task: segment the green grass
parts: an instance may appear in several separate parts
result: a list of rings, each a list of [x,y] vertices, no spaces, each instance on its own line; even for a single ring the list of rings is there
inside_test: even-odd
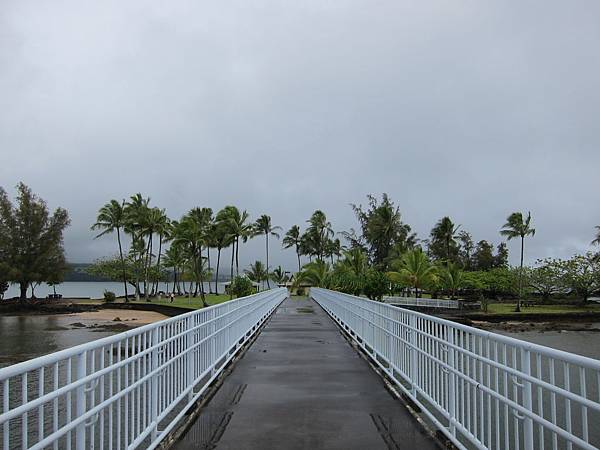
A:
[[[189,298],[186,296],[179,296],[174,298],[173,303],[167,298],[160,299],[156,298],[151,299],[150,303],[171,306],[189,308],[198,309],[202,308],[202,301],[200,297],[201,296]],[[223,294],[206,294],[206,301],[210,306],[222,303],[230,300],[230,296]],[[147,303],[143,298],[139,301],[131,301],[131,303],[143,304]]]
[[[515,313],[516,303],[490,303],[488,306],[488,314],[512,314],[516,315],[539,314],[558,314],[573,313],[600,312],[600,305],[591,305],[587,306],[558,304],[552,305],[538,305],[525,307],[521,306],[521,313]]]

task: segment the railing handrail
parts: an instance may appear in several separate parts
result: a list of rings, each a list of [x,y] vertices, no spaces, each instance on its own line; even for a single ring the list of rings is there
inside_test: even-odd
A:
[[[494,332],[481,329],[417,311],[400,308],[390,304],[374,301],[364,298],[350,295],[335,291],[329,291],[339,294],[375,303],[393,309],[402,309],[415,315],[432,321],[441,324],[450,325],[458,329],[476,334],[483,337],[493,338],[499,341],[510,344],[516,344],[549,356],[560,356],[559,359],[583,365],[592,369],[596,369],[600,370],[600,360],[595,359],[557,349],[499,334]],[[323,288],[310,288],[324,290]],[[378,313],[368,310],[376,315]]]
[[[0,448],[7,450],[17,445],[26,449],[44,448],[49,445],[80,450],[93,445],[100,449],[107,443],[133,449],[145,442],[147,448],[154,448],[177,423],[248,340],[257,333],[261,325],[288,295],[287,288],[277,288],[186,313],[0,369]],[[13,420],[20,424],[19,434],[15,434]],[[44,420],[49,413],[53,421]]]
[[[412,305],[417,306],[424,306],[439,307],[440,304],[453,309],[459,308],[459,301],[451,299],[433,299],[412,297],[390,296],[384,296],[382,300],[386,303],[404,305],[408,306]]]
[[[311,295],[365,351],[369,356],[405,394],[419,405],[426,416],[460,449],[472,445],[478,448],[545,448],[545,439],[551,438],[551,448],[558,448],[558,440],[567,445],[590,449],[600,447],[600,434],[588,425],[600,422],[600,361],[468,326],[418,312],[363,298],[319,288],[311,288]]]
[[[43,366],[49,365],[67,358],[75,356],[86,350],[91,350],[105,346],[112,343],[116,343],[127,337],[133,337],[155,328],[187,317],[196,315],[201,311],[205,312],[209,310],[217,308],[224,304],[220,303],[192,311],[187,311],[181,314],[163,319],[128,330],[123,331],[116,334],[73,346],[68,348],[37,357],[8,366],[0,369],[0,381]],[[273,293],[274,289],[260,292],[244,297],[230,300],[226,303],[235,304],[242,300],[268,293]]]

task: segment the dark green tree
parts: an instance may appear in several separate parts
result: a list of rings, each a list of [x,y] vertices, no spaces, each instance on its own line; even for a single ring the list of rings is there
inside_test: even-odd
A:
[[[386,271],[392,258],[401,254],[414,247],[416,240],[416,235],[411,233],[411,227],[402,221],[399,207],[395,206],[388,196],[384,193],[380,202],[374,195],[368,195],[368,207],[364,208],[360,205],[350,204],[360,225],[360,237],[354,229],[347,232],[342,232],[343,236],[349,241],[351,247],[359,247],[366,251],[373,266],[380,270]],[[395,249],[394,255],[391,253]]]
[[[46,203],[38,197],[25,184],[21,183],[17,185],[17,204],[13,205],[4,189],[0,187],[0,273],[4,273],[7,281],[19,284],[21,302],[27,298],[27,289],[34,283],[40,283],[60,277],[67,269],[63,245],[63,232],[70,222],[66,209],[58,208],[50,216]]]

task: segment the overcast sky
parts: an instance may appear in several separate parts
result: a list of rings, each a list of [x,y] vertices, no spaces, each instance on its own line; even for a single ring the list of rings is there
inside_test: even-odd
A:
[[[116,252],[113,238],[94,240],[89,228],[99,207],[111,198],[122,199],[139,191],[176,218],[193,206],[209,206],[216,210],[229,203],[247,209],[254,218],[266,212],[283,228],[304,223],[314,209],[324,209],[337,231],[357,226],[349,202],[364,203],[366,194],[387,192],[400,207],[405,221],[424,239],[436,221],[446,214],[479,239],[500,242],[498,231],[511,211],[531,210],[537,233],[525,248],[529,262],[544,256],[566,257],[587,250],[600,221],[599,190],[600,146],[600,1],[585,1],[270,1],[51,1],[3,0],[0,6],[0,183],[13,195],[16,182],[23,181],[51,205],[68,208],[73,221],[65,236],[68,259],[82,263]],[[257,239],[241,249],[241,264],[262,257],[263,239]],[[295,253],[274,248],[271,261],[293,269]],[[512,263],[517,262],[518,242],[510,243]]]

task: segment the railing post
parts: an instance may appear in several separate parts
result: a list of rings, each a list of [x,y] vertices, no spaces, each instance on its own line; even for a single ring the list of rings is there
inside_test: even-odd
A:
[[[186,373],[187,385],[190,390],[188,394],[188,402],[191,402],[193,398],[193,383],[195,379],[194,374],[194,360],[193,356],[194,352],[192,349],[194,340],[192,332],[193,324],[193,317],[189,316],[186,320],[185,324],[186,328],[186,359],[187,363],[186,366],[187,368]]]
[[[84,382],[76,389],[76,414],[78,418],[85,414],[86,406],[86,386]],[[87,376],[86,362],[87,356],[87,351],[84,351],[77,356],[76,371],[76,379],[80,380]],[[76,428],[76,450],[85,450],[86,446],[85,447],[86,428],[85,421],[82,421]]]
[[[158,371],[159,363],[159,326],[157,325],[152,332],[152,339],[153,349],[151,353],[151,369],[153,373],[151,380],[151,417],[150,419],[152,424],[151,439],[152,443],[156,440],[158,432],[158,391],[160,371]]]
[[[449,367],[448,378],[448,395],[449,429],[452,435],[456,437],[456,374],[454,373],[455,367],[454,333],[454,328],[448,325],[446,326],[448,347],[447,353],[447,363]]]
[[[417,319],[415,315],[411,313],[409,316],[410,336],[409,340],[411,345],[410,349],[411,353],[411,394],[416,398],[417,388],[417,383],[419,370],[418,363],[418,357],[416,348],[417,346],[417,334],[416,330],[417,326]]]
[[[533,450],[533,422],[532,417],[526,416],[523,418],[524,438],[524,444],[525,450]],[[532,412],[532,387],[531,382],[527,380],[523,380],[523,405],[528,411]],[[531,374],[531,364],[530,351],[527,349],[521,349],[521,369],[524,374],[529,375]]]

